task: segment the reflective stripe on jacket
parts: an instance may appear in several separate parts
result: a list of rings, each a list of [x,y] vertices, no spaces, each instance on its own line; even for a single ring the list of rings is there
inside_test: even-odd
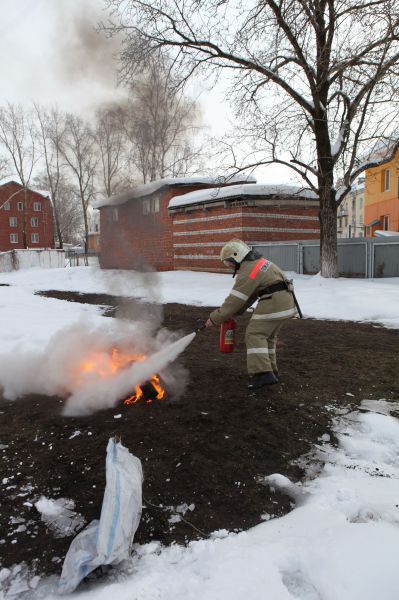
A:
[[[234,285],[230,293],[221,306],[210,314],[210,318],[215,325],[219,325],[231,317],[242,313],[258,299],[259,290],[278,282],[287,280],[284,274],[273,262],[263,258],[252,261],[243,261],[237,273]],[[267,296],[262,296],[262,300],[258,304],[252,318],[257,319],[286,319],[294,316],[296,311],[292,295],[288,290],[282,290]]]

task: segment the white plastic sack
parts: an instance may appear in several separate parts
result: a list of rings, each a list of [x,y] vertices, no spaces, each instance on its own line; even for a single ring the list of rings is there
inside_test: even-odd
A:
[[[101,512],[100,521],[94,520],[82,531],[73,540],[64,561],[61,577],[59,583],[59,592],[63,594],[74,591],[82,579],[99,566],[107,564],[116,564],[129,557],[134,536],[140,521],[142,506],[142,469],[140,460],[129,452],[121,443],[116,443],[112,437],[108,442],[106,462],[106,484]]]

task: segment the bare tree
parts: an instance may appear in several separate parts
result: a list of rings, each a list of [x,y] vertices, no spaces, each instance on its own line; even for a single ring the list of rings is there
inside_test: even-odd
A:
[[[64,243],[69,243],[76,244],[81,240],[84,234],[84,220],[81,208],[80,207],[80,195],[77,187],[72,185],[64,176],[62,176],[59,185],[59,217],[61,233]]]
[[[127,166],[127,142],[125,133],[126,111],[122,106],[115,105],[113,106],[107,106],[97,111],[96,118],[95,139],[99,150],[100,158],[100,175],[104,192],[108,198],[109,197],[122,191],[133,183],[128,175]]]
[[[124,64],[130,74],[139,73],[148,60],[162,49],[173,52],[175,70],[184,81],[201,72],[226,72],[234,78],[231,93],[239,113],[246,115],[246,140],[258,149],[241,164],[242,169],[275,162],[286,165],[302,178],[305,187],[317,192],[320,202],[321,246],[321,270],[324,277],[337,277],[337,209],[356,178],[364,169],[388,157],[372,151],[376,138],[383,138],[385,148],[392,152],[398,147],[397,123],[398,117],[399,6],[397,0],[252,0],[241,4],[231,0],[171,0],[107,0],[114,21],[104,28],[111,32],[122,31],[126,34]]]
[[[36,132],[35,125],[32,113],[19,106],[9,103],[4,107],[0,107],[0,143],[8,156],[14,172],[20,180],[22,187],[22,191],[24,195],[22,216],[23,222],[23,246],[27,249],[27,241],[26,226],[28,206],[28,197],[27,192],[37,158],[36,147]]]
[[[59,239],[62,240],[62,245],[69,243],[75,244],[83,239],[84,231],[84,223],[78,189],[72,184],[71,180],[67,180],[64,173],[61,171],[57,184],[57,197],[58,201],[57,214],[57,226]],[[48,175],[46,170],[35,178],[34,182],[36,187],[40,189],[49,190],[50,186]]]
[[[9,162],[7,158],[3,156],[0,156],[0,181],[9,175]],[[1,205],[0,208],[1,210]]]
[[[131,160],[141,175],[144,183],[169,176],[183,176],[199,167],[195,164],[200,152],[193,146],[193,137],[198,129],[199,111],[196,102],[187,97],[170,70],[170,63],[160,51],[147,60],[144,72],[132,78],[127,68],[124,74],[126,82],[131,84],[131,94],[125,126],[126,134],[131,144]]]
[[[85,243],[85,259],[87,265],[88,241],[88,236],[89,232],[87,211],[90,201],[95,197],[95,190],[94,183],[98,158],[94,134],[90,126],[79,117],[75,115],[67,114],[65,125],[65,134],[62,139],[60,146],[60,151],[65,161],[74,180],[81,206],[84,225]]]
[[[50,193],[54,212],[55,225],[59,248],[63,248],[63,243],[62,228],[60,216],[61,210],[60,203],[61,165],[61,156],[60,149],[65,129],[65,115],[56,108],[50,110],[34,105],[38,124],[39,138],[44,159],[46,177],[41,179]]]

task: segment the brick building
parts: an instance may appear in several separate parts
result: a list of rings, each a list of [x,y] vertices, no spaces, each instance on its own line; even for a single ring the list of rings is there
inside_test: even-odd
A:
[[[54,248],[54,221],[52,204],[49,197],[30,189],[25,190],[21,184],[14,181],[10,181],[0,185],[0,251],[6,251],[24,248]]]
[[[224,243],[233,237],[239,237],[252,246],[269,241],[319,238],[318,200],[313,193],[289,186],[275,186],[256,184],[254,179],[241,181],[236,178],[221,184],[210,178],[187,178],[163,180],[140,186],[126,193],[105,200],[97,205],[100,210],[101,251],[100,262],[101,268],[142,268],[150,264],[157,270],[185,269],[211,271],[225,271],[219,259],[220,250]]]
[[[345,238],[364,237],[364,209],[365,187],[365,177],[359,177],[356,182],[353,183],[351,190],[339,207],[337,215],[337,230],[338,238]]]
[[[366,236],[373,236],[376,230],[398,232],[399,236],[399,150],[396,150],[392,158],[381,161],[381,164],[366,170],[366,183],[364,216],[366,231]],[[389,145],[385,153],[389,156]]]

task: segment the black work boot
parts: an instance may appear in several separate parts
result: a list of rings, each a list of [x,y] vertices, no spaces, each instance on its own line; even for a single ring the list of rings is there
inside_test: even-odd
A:
[[[272,385],[278,383],[278,381],[272,371],[268,372],[258,373],[251,377],[248,387],[249,390],[254,390],[262,387],[266,385]]]

